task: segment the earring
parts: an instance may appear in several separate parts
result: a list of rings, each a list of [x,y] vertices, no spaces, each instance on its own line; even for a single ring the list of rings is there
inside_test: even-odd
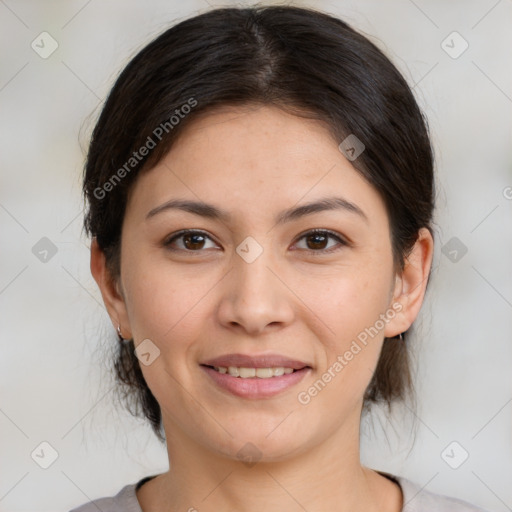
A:
[[[403,341],[403,337],[401,332],[398,336],[398,340],[401,341]]]
[[[118,337],[120,342],[122,343],[126,340],[122,337],[121,331],[119,323],[117,327],[117,331]]]

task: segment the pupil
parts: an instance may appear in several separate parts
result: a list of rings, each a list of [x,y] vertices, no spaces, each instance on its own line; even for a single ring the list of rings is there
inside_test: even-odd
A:
[[[184,240],[185,246],[189,249],[196,249],[201,248],[202,244],[204,244],[204,236],[200,234],[194,234],[190,235],[185,235]],[[203,240],[198,241],[200,242],[194,241],[190,242],[191,239],[199,239],[198,238]]]
[[[324,236],[326,235],[318,234],[319,233],[311,235],[308,237],[308,241],[312,241],[311,240],[316,238],[317,242],[313,242],[313,248],[324,248],[326,239],[328,237]],[[320,239],[320,241],[318,244],[318,239]]]

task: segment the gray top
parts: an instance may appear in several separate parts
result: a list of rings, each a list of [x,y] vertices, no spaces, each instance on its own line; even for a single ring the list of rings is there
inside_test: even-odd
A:
[[[380,472],[379,473],[398,483],[402,490],[404,505],[401,512],[487,512],[483,509],[472,505],[464,501],[442,495],[435,494],[425,490],[416,484],[402,477],[395,476],[388,473]],[[152,475],[144,478],[133,484],[125,485],[116,496],[98,499],[93,502],[87,503],[72,510],[69,512],[143,512],[137,499],[136,494],[136,490],[144,483],[158,475]]]

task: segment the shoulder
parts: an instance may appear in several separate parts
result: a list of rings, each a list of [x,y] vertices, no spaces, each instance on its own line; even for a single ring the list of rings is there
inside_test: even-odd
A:
[[[136,496],[136,487],[140,482],[137,483],[126,485],[114,496],[100,498],[82,505],[69,511],[71,512],[142,512],[142,510]]]
[[[396,476],[388,475],[393,477],[401,487],[403,495],[403,507],[402,512],[487,512],[486,510],[462,500],[444,495],[436,494],[421,488],[419,485],[405,478]]]

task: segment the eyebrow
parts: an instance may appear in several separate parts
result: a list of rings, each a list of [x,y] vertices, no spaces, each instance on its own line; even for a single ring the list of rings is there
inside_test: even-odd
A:
[[[343,210],[355,214],[368,223],[368,218],[364,212],[355,204],[341,197],[328,197],[316,201],[282,211],[277,216],[275,220],[275,224],[282,224],[293,221],[305,216],[324,211],[335,210]],[[231,218],[231,214],[227,211],[210,204],[204,202],[184,199],[172,199],[150,210],[146,217],[147,220],[162,212],[174,209],[181,210],[214,220],[219,220],[226,223],[230,222]]]

